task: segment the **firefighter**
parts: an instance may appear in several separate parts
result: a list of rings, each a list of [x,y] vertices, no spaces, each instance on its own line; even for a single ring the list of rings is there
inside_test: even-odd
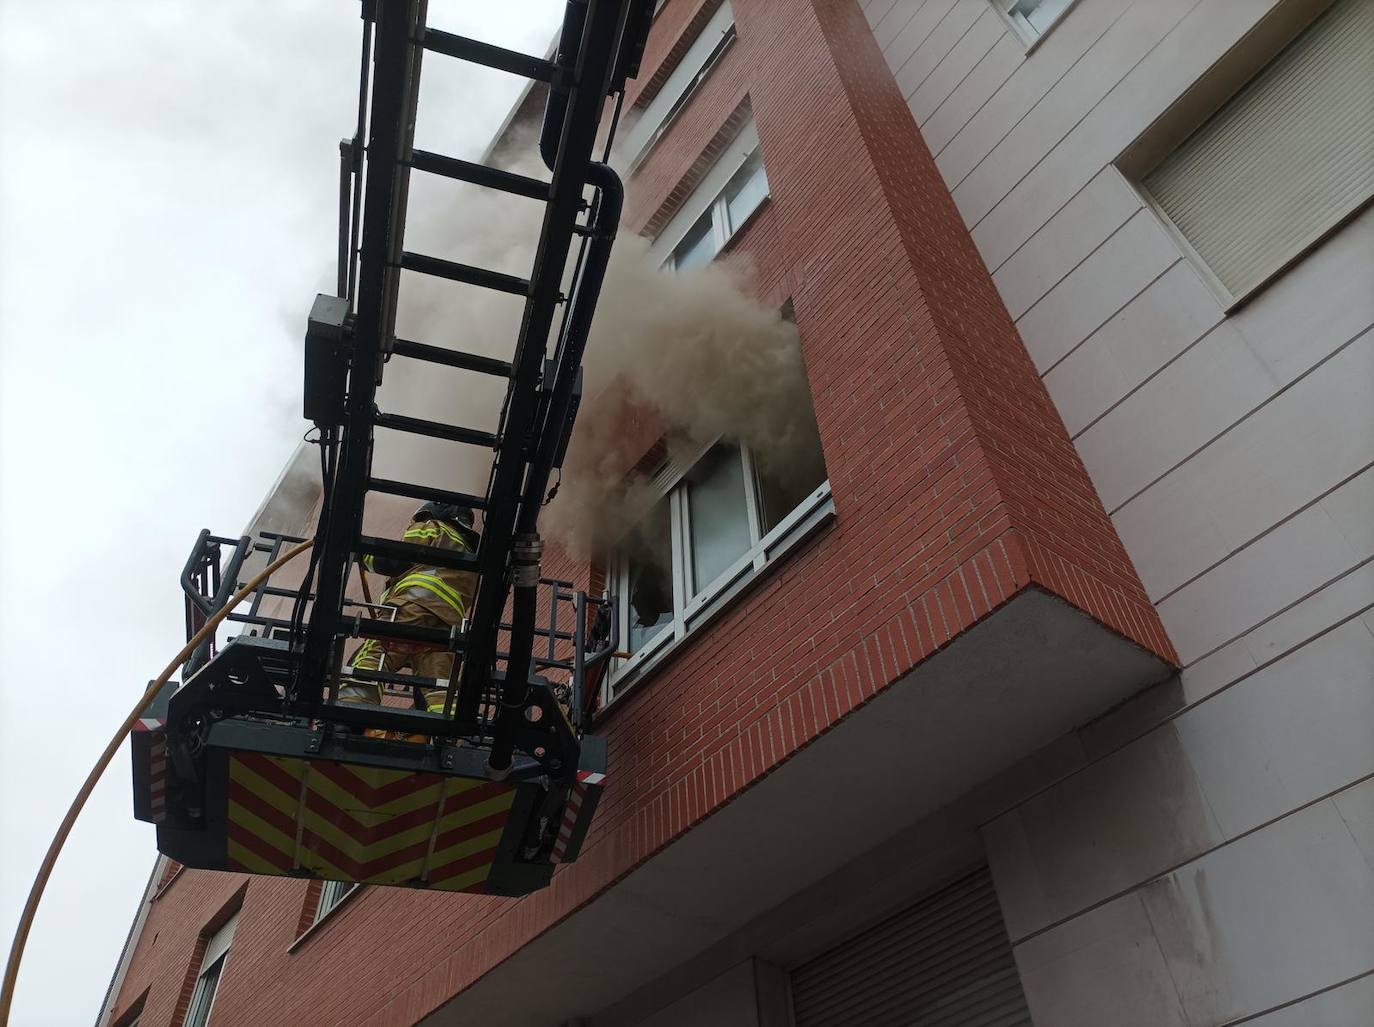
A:
[[[476,586],[476,576],[473,572],[405,562],[394,558],[366,556],[362,562],[365,571],[388,575],[387,586],[379,601],[395,608],[394,623],[426,627],[449,628],[460,625],[467,616]],[[451,651],[426,649],[395,640],[384,642],[369,638],[357,649],[349,666],[353,670],[396,672],[408,668],[415,676],[444,680],[451,677],[456,665]],[[431,502],[418,509],[402,537],[404,542],[450,550],[475,552],[480,537],[475,528],[472,508]],[[339,690],[339,702],[382,704],[383,684],[346,677]],[[428,712],[443,712],[446,695],[445,684],[423,690],[423,701]]]

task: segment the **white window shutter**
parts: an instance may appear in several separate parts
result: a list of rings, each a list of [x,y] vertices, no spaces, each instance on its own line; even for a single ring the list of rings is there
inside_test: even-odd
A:
[[[209,966],[229,949],[239,914],[235,912],[229,919],[207,942],[204,956],[201,964],[203,968]]]
[[[1374,196],[1374,0],[1339,0],[1193,135],[1143,180],[1145,189],[1233,298],[1240,298],[1266,280]]]

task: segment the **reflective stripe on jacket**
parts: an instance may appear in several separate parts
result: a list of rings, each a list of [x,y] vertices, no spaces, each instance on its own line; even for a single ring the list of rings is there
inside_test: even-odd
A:
[[[369,554],[362,561],[364,569],[391,573],[379,602],[397,605],[412,603],[422,607],[446,624],[459,625],[466,616],[477,584],[474,572],[421,564],[405,566],[394,560],[376,559]],[[449,524],[436,520],[413,521],[401,538],[403,542],[453,551],[469,551],[463,535]]]

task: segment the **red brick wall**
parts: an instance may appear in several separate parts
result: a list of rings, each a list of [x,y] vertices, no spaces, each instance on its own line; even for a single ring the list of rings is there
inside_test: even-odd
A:
[[[1045,587],[1170,660],[1172,651],[853,0],[733,0],[740,37],[635,176],[627,228],[646,223],[733,110],[751,98],[773,197],[734,246],[755,264],[758,297],[772,307],[793,300],[838,513],[836,524],[791,557],[740,603],[699,633],[680,656],[606,710],[599,727],[609,740],[610,784],[580,861],[557,872],[549,890],[520,900],[451,897],[376,888],[361,893],[290,955],[306,884],[265,878],[250,886],[216,1014],[228,1022],[411,1024],[600,892],[1018,591]],[[188,871],[155,903],[121,997],[127,1003],[152,982],[148,1008],[168,1013],[208,907],[240,879]],[[649,76],[704,0],[671,0],[658,19],[643,72]],[[551,557],[547,572],[584,581],[586,570]]]
[[[208,939],[236,910],[247,903],[247,876],[186,869],[164,877],[161,888],[153,897],[149,913],[113,1009],[112,1022],[119,1023],[141,1002],[140,1024],[178,1027],[184,1020]],[[245,964],[254,962],[255,928],[244,934],[242,922],[235,930],[230,959],[243,955]],[[262,885],[254,889],[254,900],[261,898]],[[242,950],[237,947],[242,937],[250,943]],[[304,882],[285,882],[300,888]]]

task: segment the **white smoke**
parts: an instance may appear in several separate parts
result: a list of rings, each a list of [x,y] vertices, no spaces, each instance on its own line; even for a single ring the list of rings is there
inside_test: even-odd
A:
[[[785,476],[797,451],[815,450],[815,427],[797,333],[790,321],[749,296],[749,268],[740,260],[724,261],[681,273],[662,271],[651,258],[648,240],[623,232],[616,241],[586,352],[583,397],[558,496],[540,521],[544,532],[581,556],[627,527],[626,511],[638,509],[625,475],[642,454],[628,451],[622,421],[629,409],[657,417],[669,433],[671,444],[705,445],[720,437],[750,446],[762,468]],[[524,277],[530,275],[543,204],[475,188],[462,188],[441,218],[417,219],[414,199],[406,248]],[[404,276],[397,332],[402,337],[509,360],[512,356],[523,307],[519,298],[418,275]],[[505,393],[505,380],[396,358],[389,363],[379,401],[381,409],[495,431]],[[378,431],[375,465],[379,474],[480,493],[485,491],[492,458],[489,451]],[[536,158],[512,170],[547,178]]]

